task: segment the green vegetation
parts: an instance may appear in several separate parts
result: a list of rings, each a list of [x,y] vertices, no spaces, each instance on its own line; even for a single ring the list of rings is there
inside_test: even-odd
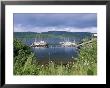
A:
[[[96,39],[93,39],[93,42],[89,44],[83,45],[79,51],[79,55],[78,59],[73,62],[69,62],[65,65],[64,65],[61,63],[60,65],[53,63],[55,62],[49,61],[49,63],[44,65],[38,64],[37,59],[32,52],[30,48],[30,47],[27,46],[20,41],[15,39],[14,42],[14,75],[96,75],[97,73],[97,44]]]
[[[59,31],[51,31],[47,32],[38,33],[34,32],[14,32],[14,36],[17,38],[69,38],[67,37],[72,38],[82,38],[80,39],[87,38],[91,38],[92,34],[93,33],[85,32],[73,32]]]

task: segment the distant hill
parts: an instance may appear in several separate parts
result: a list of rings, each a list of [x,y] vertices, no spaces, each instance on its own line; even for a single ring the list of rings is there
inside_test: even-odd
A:
[[[18,38],[26,38],[31,37],[31,38],[36,36],[37,33],[35,32],[14,32],[14,36]]]
[[[46,32],[39,33],[35,32],[14,32],[14,36],[18,38],[42,38],[40,37],[45,38],[60,38],[69,37],[82,38],[91,37],[92,35],[92,33],[88,32],[73,32],[59,31],[50,31]]]

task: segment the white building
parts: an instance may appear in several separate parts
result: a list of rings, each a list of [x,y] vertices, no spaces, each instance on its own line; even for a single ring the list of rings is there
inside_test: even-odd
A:
[[[97,33],[95,33],[94,32],[93,37],[97,37]]]

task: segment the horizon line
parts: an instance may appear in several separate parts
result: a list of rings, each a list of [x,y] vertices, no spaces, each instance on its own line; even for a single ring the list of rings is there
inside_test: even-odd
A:
[[[45,31],[45,32],[70,32],[70,31]],[[35,32],[35,31],[21,31],[21,32],[34,32],[34,33],[44,33],[44,32]],[[87,33],[97,33],[97,32],[87,32]],[[17,31],[14,31],[14,32],[17,32]],[[18,32],[19,32],[19,31]]]

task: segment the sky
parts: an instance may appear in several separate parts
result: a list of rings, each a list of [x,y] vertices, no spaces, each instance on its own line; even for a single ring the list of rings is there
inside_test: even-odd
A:
[[[77,32],[87,32],[96,33],[97,31],[97,14],[95,13],[15,13],[14,16],[14,32],[38,32],[38,33],[50,31],[60,31]]]

